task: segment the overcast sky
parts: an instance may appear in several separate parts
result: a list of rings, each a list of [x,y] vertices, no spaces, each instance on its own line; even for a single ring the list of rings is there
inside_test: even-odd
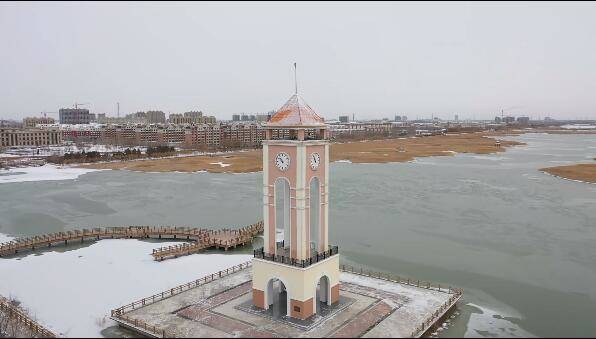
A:
[[[75,102],[86,103],[92,112],[116,114],[116,102],[120,102],[121,113],[157,109],[172,113],[198,109],[222,119],[230,119],[233,113],[265,112],[279,107],[294,93],[292,62],[298,62],[299,92],[316,111],[327,119],[354,112],[357,118],[393,117],[397,113],[411,118],[437,116],[444,118],[492,118],[502,109],[513,115],[528,114],[535,118],[549,116],[560,118],[596,118],[596,7],[595,3],[522,5],[516,4],[322,4],[223,4],[21,4],[1,3],[0,8],[0,118],[19,118],[72,106]]]

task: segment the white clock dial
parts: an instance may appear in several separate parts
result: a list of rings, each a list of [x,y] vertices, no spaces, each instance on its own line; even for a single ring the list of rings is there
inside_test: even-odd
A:
[[[290,164],[290,156],[286,153],[278,153],[275,159],[275,163],[276,167],[282,171],[286,171],[289,168]]]
[[[313,170],[316,170],[318,167],[320,163],[320,155],[317,153],[312,153],[310,159],[310,165]]]

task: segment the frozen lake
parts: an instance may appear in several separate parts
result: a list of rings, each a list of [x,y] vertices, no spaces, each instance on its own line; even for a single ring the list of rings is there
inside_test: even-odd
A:
[[[596,185],[563,180],[538,172],[538,168],[591,161],[596,155],[596,135],[561,135],[527,134],[514,138],[528,144],[493,155],[460,154],[454,157],[423,158],[411,163],[365,164],[336,163],[332,165],[330,205],[331,242],[339,245],[343,262],[411,277],[464,288],[466,292],[461,308],[461,315],[443,336],[594,336],[596,324],[592,321],[596,308]],[[237,175],[198,173],[136,173],[124,171],[103,171],[84,174],[70,180],[11,183],[0,183],[0,234],[27,235],[94,226],[138,224],[223,227],[249,224],[261,219],[261,178],[259,173]],[[28,256],[21,260],[0,260],[0,271],[11,268],[18,276],[26,278],[36,271],[35,286],[84,284],[89,282],[49,275],[44,268],[54,261],[67,278],[76,274],[79,251],[93,251],[82,255],[104,269],[103,274],[91,277],[101,282],[99,289],[111,289],[111,250],[99,250],[105,244],[101,243],[66,253],[47,252],[40,256]],[[47,302],[34,297],[36,287],[16,281],[1,279],[0,293],[8,295],[13,291],[44,321],[42,309]],[[152,271],[148,262],[140,265],[148,275],[132,272],[118,281],[125,286],[147,286],[145,296],[176,284],[167,282],[152,285],[148,277],[163,276],[169,269]],[[173,266],[191,267],[188,272],[172,270],[181,283],[201,276],[201,255],[171,261]],[[157,245],[134,241],[123,243],[132,262],[151,261],[147,250]],[[102,313],[98,309],[88,315],[88,325]],[[119,306],[136,298],[111,301]]]

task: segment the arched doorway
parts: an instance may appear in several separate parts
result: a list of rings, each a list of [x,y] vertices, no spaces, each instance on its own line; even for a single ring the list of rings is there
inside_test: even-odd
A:
[[[268,281],[267,288],[266,297],[268,308],[271,311],[274,318],[280,318],[288,315],[289,303],[289,296],[285,285],[280,279],[274,278]]]
[[[316,287],[316,308],[315,312],[320,315],[321,311],[321,307],[328,306],[326,305],[331,305],[331,297],[330,282],[328,276],[322,276],[319,280]]]
[[[276,255],[289,256],[290,254],[291,239],[290,220],[290,185],[288,179],[279,177],[275,182],[275,212],[276,240],[275,253]]]
[[[320,212],[321,208],[320,201],[320,182],[318,177],[313,177],[310,182],[310,204],[309,208],[310,212],[310,255],[313,256],[320,251]]]

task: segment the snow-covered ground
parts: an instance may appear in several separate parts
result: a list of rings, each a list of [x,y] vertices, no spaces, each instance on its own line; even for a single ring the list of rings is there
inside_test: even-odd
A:
[[[437,306],[441,305],[447,301],[450,296],[446,293],[417,287],[369,278],[354,274],[344,272],[341,275],[341,281],[351,283],[397,294],[407,298],[411,301],[408,305],[414,312],[410,311],[420,316],[420,322],[422,322],[428,315],[433,313],[437,308]]]
[[[47,165],[36,167],[13,168],[8,170],[0,170],[0,184],[5,183],[38,181],[59,180],[70,180],[75,179],[84,174],[99,170],[56,166],[47,164]]]
[[[562,128],[567,129],[585,129],[587,130],[596,129],[596,125],[582,124],[572,124],[568,125],[564,125],[560,127]]]
[[[218,165],[223,168],[226,167],[228,167],[232,165],[230,164],[229,164],[221,162],[216,162],[214,163],[209,163],[212,165]]]
[[[62,252],[46,252],[41,254],[32,254],[20,259],[0,259],[0,294],[9,297],[15,297],[44,325],[56,332],[68,337],[98,337],[103,329],[115,325],[109,318],[110,310],[129,303],[221,270],[250,260],[252,255],[198,254],[160,262],[154,261],[150,255],[153,248],[170,245],[174,243],[153,243],[136,240],[103,240],[83,248]]]
[[[0,244],[2,243],[11,242],[9,241],[13,240],[13,238],[6,235],[0,233]]]

